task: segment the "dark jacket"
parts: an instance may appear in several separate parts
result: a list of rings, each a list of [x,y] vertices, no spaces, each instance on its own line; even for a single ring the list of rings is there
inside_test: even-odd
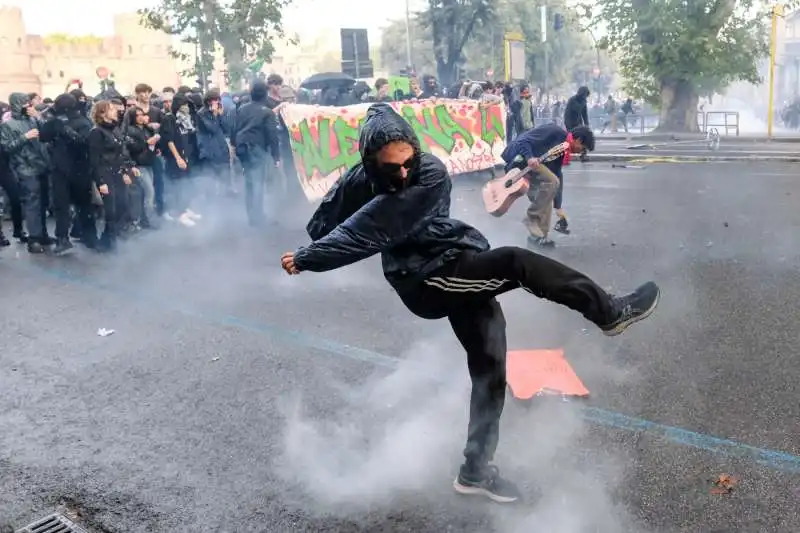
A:
[[[589,89],[585,87],[580,87],[575,95],[569,98],[566,105],[564,113],[564,124],[567,130],[571,130],[578,126],[584,125],[589,126],[588,111],[588,107],[587,100],[590,93]]]
[[[554,147],[566,141],[568,133],[561,127],[552,123],[535,127],[515,137],[506,147],[501,155],[506,164],[506,172],[514,167],[513,161],[518,156],[523,156],[526,165],[528,159],[541,156]],[[557,177],[562,178],[562,171],[563,157],[557,157],[552,160],[544,163]]]
[[[8,121],[0,125],[0,144],[8,156],[10,169],[18,178],[24,176],[37,176],[47,171],[49,167],[49,156],[46,146],[38,139],[26,139],[24,135],[31,130],[40,128],[41,124],[36,118],[28,117],[23,108],[30,102],[28,96],[23,93],[12,93],[9,98],[9,103],[12,116]]]
[[[51,146],[50,161],[52,170],[66,176],[85,178],[89,171],[89,153],[88,138],[93,127],[92,122],[81,113],[77,100],[70,94],[62,94],[55,99],[52,117],[43,124],[40,130],[40,141],[47,143]]]
[[[259,149],[270,153],[275,161],[281,160],[280,153],[279,126],[277,117],[264,100],[254,100],[243,105],[238,109],[233,132],[231,136],[231,142],[235,146],[237,155],[246,160],[248,152],[254,149]]]
[[[488,241],[478,230],[449,216],[451,184],[445,165],[434,155],[420,152],[418,140],[410,125],[387,104],[379,103],[369,107],[359,140],[362,162],[354,166],[337,181],[325,197],[307,226],[308,235],[315,242],[298,250],[293,258],[299,270],[320,272],[340,268],[381,252],[385,278],[400,293],[416,287],[423,279],[466,250],[484,251],[489,249]],[[379,171],[375,164],[376,153],[385,145],[398,140],[409,142],[415,149],[417,159],[406,186],[397,189],[393,181]]]
[[[192,116],[192,127],[184,127],[178,119],[177,115],[182,105],[189,100],[183,95],[177,93],[173,100],[172,112],[164,116],[162,125],[159,131],[161,136],[162,152],[165,158],[167,173],[173,176],[181,176],[187,172],[180,169],[168,145],[172,142],[181,158],[186,162],[190,170],[197,161],[197,141],[196,118]]]
[[[125,140],[128,153],[131,160],[138,167],[151,167],[155,161],[156,155],[155,148],[146,142],[157,134],[147,126],[141,126],[136,124],[136,114],[125,116],[128,123]]]
[[[215,116],[208,107],[203,107],[197,114],[197,133],[198,157],[201,162],[227,164],[230,160],[230,151],[225,136],[223,125],[223,115]]]
[[[124,173],[128,172],[133,164],[128,160],[125,145],[125,139],[116,124],[101,123],[95,126],[89,134],[89,166],[91,179],[99,186],[110,183],[118,183]]]

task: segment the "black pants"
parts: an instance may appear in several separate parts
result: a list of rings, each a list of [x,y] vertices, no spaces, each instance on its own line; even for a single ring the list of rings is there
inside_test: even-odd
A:
[[[23,218],[21,192],[18,180],[14,176],[10,170],[6,168],[5,170],[0,170],[0,186],[5,192],[8,198],[10,206],[10,211],[13,227],[13,234],[18,237],[23,234]]]
[[[165,210],[164,193],[164,173],[165,175],[164,161],[162,157],[158,155],[152,164],[153,178],[155,212],[160,216],[164,214]]]
[[[113,246],[116,242],[117,238],[129,215],[128,200],[129,196],[127,186],[124,182],[121,176],[116,176],[107,183],[109,190],[109,194],[102,196],[105,219],[105,227],[101,239],[104,246]]]
[[[259,148],[249,147],[246,153],[240,153],[240,159],[244,170],[245,190],[245,203],[249,224],[259,224],[265,221],[264,201],[265,190],[268,186],[268,182],[271,177],[270,169],[272,162],[267,152]]]
[[[554,198],[554,202],[553,207],[558,210],[562,208],[563,196],[563,191],[564,183],[563,172],[558,176],[559,180],[558,188],[556,194]]]
[[[78,227],[74,229],[76,234],[83,235],[83,230],[90,225],[93,217],[93,208],[91,202],[91,182],[85,176],[67,175],[56,170],[52,175],[52,185],[54,212],[56,220],[55,236],[62,240],[69,236],[70,226],[73,222],[70,211],[70,206],[74,205],[76,209],[76,217],[74,222]]]
[[[31,242],[43,242],[49,238],[47,226],[47,210],[49,206],[50,186],[48,172],[37,175],[18,176],[25,223]]]
[[[506,387],[506,322],[496,296],[520,287],[537,296],[566,306],[580,313],[591,322],[601,325],[612,321],[611,298],[605,291],[585,275],[549,258],[522,248],[502,247],[484,252],[465,252],[457,259],[425,279],[417,289],[402,293],[401,297],[408,308],[422,318],[433,319],[447,317],[455,334],[467,353],[467,361],[472,384],[467,442],[464,452],[469,467],[479,469],[492,460],[498,443],[500,418],[504,407]]]

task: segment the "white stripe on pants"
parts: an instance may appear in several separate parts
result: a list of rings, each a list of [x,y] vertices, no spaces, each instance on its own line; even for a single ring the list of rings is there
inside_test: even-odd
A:
[[[424,280],[424,283],[431,286],[447,292],[474,292],[497,291],[505,284],[510,282],[510,280],[504,279],[474,280],[452,277],[432,277]]]

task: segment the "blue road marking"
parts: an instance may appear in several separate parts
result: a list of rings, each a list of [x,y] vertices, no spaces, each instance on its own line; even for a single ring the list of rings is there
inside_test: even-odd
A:
[[[71,284],[84,286],[176,311],[214,324],[238,328],[249,331],[269,335],[284,342],[391,369],[398,367],[402,359],[312,335],[231,315],[202,312],[157,297],[102,284],[91,278],[56,268],[50,268],[26,263],[24,271],[37,272],[46,277]],[[595,407],[584,406],[580,409],[586,420],[601,425],[627,431],[652,434],[673,443],[706,451],[723,456],[749,459],[774,470],[800,474],[800,456],[746,444],[680,428],[666,425]]]

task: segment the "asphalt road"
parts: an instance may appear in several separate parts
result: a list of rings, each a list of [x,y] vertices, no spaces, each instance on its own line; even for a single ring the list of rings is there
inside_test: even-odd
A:
[[[463,354],[443,321],[422,321],[407,312],[382,278],[377,258],[334,273],[287,278],[278,268],[279,253],[306,241],[302,229],[311,207],[286,201],[283,227],[259,233],[244,228],[238,204],[209,212],[198,229],[169,228],[128,242],[115,258],[79,252],[69,258],[31,257],[21,248],[0,250],[0,521],[18,528],[64,503],[78,510],[92,531],[130,533],[214,532],[617,533],[795,533],[800,530],[800,430],[798,335],[800,280],[797,275],[800,183],[794,166],[721,164],[652,165],[643,170],[615,170],[608,164],[592,163],[567,170],[565,201],[574,231],[550,254],[620,292],[652,277],[662,285],[663,299],[654,317],[615,339],[605,338],[572,312],[519,291],[503,297],[511,349],[562,348],[592,394],[586,403],[507,404],[496,463],[524,488],[526,503],[510,508],[458,497],[451,489],[465,435],[468,380]],[[479,184],[456,180],[452,212],[483,229],[495,245],[524,243],[521,202],[504,218],[492,219],[480,211]],[[725,472],[740,479],[732,495],[712,495],[710,481]],[[117,330],[111,337],[97,336],[100,327]]]

